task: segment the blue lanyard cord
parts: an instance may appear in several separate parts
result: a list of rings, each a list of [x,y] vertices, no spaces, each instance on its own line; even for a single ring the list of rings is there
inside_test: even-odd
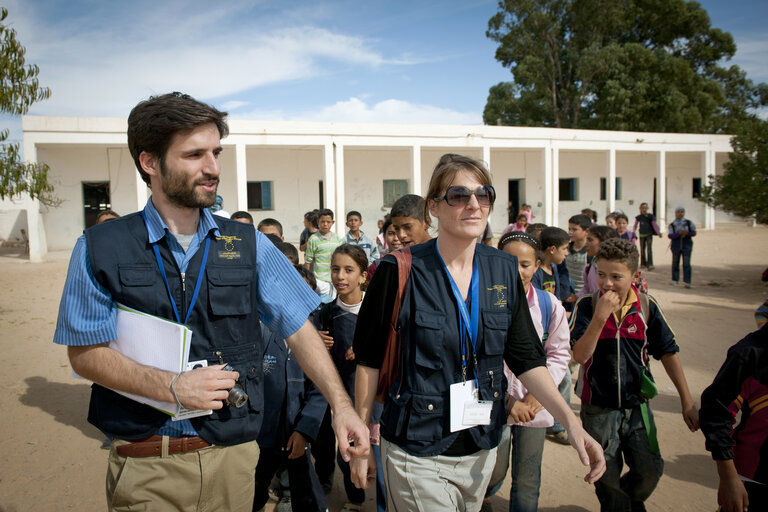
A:
[[[201,264],[194,291],[183,323],[187,323],[198,297],[206,267],[210,243],[210,237],[206,236],[203,255]],[[152,246],[158,266],[160,272],[164,282],[172,307],[175,318],[178,323],[181,323],[177,306],[174,299],[169,285],[159,249],[156,241]],[[145,214],[142,211],[142,215],[149,233],[149,228]]]
[[[466,304],[460,291],[438,251],[438,255],[450,282],[452,289],[459,311],[459,321],[460,339],[462,363],[462,374],[465,381],[466,379],[467,362],[466,359],[466,334],[469,334],[470,341],[472,348],[473,363],[476,385],[479,389],[479,384],[477,376],[477,362],[476,349],[479,325],[479,275],[477,258],[473,258],[473,263],[472,276],[469,289],[470,301],[470,307],[468,312]]]

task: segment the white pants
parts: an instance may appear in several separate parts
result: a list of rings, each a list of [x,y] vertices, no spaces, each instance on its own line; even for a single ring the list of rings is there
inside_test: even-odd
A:
[[[471,455],[458,457],[442,456],[419,457],[411,455],[395,444],[381,437],[381,456],[386,489],[388,511],[442,511],[453,510],[461,512],[476,512],[481,509],[482,503],[496,460],[497,449],[479,451]]]

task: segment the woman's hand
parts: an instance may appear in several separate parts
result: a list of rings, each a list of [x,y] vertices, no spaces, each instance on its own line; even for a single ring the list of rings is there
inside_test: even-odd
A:
[[[590,472],[583,478],[586,482],[592,484],[601,478],[606,469],[606,464],[602,447],[578,424],[568,430],[568,438],[570,443],[577,451],[582,464],[590,466]]]

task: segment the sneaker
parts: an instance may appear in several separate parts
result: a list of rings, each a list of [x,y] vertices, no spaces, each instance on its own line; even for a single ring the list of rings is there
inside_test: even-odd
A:
[[[362,505],[349,502],[346,502],[342,508],[340,512],[360,512],[362,509]]]
[[[684,284],[685,288],[690,289],[692,288],[692,285],[690,283],[686,283]]]
[[[670,281],[669,285],[672,286],[676,286],[678,282],[673,280],[674,281]]]
[[[651,265],[647,267],[648,272],[649,271],[652,271],[656,268],[652,265]]]
[[[276,512],[292,512],[291,497],[289,496],[283,496],[280,500],[275,508]]]
[[[569,445],[569,440],[568,436],[567,431],[564,430],[556,433],[548,433],[547,436],[550,439],[560,444]]]

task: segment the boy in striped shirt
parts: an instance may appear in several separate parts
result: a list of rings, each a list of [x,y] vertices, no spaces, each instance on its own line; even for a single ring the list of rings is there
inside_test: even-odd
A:
[[[305,255],[305,262],[307,269],[313,271],[317,281],[317,293],[325,293],[334,298],[335,292],[331,282],[331,274],[330,270],[332,254],[336,248],[343,243],[342,239],[337,236],[331,229],[334,223],[333,212],[329,209],[324,209],[319,212],[318,221],[318,231],[308,240]]]

